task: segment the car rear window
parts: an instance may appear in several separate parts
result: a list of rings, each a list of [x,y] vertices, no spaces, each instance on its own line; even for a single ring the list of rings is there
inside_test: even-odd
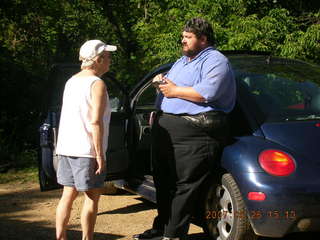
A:
[[[271,59],[265,56],[251,57],[229,57],[234,67],[238,83],[245,87],[252,100],[264,115],[264,119],[269,122],[278,121],[296,121],[315,120],[320,119],[320,67],[318,66],[298,61],[283,59]]]

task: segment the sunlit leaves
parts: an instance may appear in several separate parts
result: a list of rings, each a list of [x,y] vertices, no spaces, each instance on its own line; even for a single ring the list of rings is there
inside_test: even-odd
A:
[[[301,31],[297,31],[287,35],[283,45],[280,53],[282,56],[296,58],[314,60],[312,61],[320,63],[320,24],[313,24],[308,28],[306,32]]]

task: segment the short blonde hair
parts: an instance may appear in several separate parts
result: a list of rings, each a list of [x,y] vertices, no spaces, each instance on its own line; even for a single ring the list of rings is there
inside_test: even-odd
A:
[[[83,61],[82,59],[81,68],[81,69],[93,66],[95,62],[94,59],[84,59]]]

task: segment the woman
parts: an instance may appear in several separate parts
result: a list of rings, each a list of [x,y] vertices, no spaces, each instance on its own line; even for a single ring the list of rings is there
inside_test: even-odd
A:
[[[84,192],[85,198],[81,214],[82,238],[88,240],[93,239],[93,235],[97,212],[101,189],[104,183],[106,171],[105,170],[105,154],[108,142],[108,134],[111,110],[109,105],[108,96],[104,82],[99,78],[109,70],[110,62],[110,52],[116,50],[116,46],[107,45],[99,40],[89,40],[82,45],[80,49],[81,71],[70,78],[66,83],[63,98],[57,146],[56,152],[59,156],[59,163],[57,173],[58,183],[64,186],[62,196],[57,207],[56,216],[56,237],[60,240],[67,240],[66,229],[68,223],[73,202],[77,196],[79,192]]]

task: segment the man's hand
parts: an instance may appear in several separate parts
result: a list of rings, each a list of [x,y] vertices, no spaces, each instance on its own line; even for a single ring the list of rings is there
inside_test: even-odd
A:
[[[159,74],[155,76],[152,81],[153,86],[157,88],[159,91],[159,85],[165,83],[163,78],[164,78],[163,74]]]
[[[163,94],[165,97],[170,98],[177,97],[178,86],[172,82],[172,81],[165,77],[162,78],[165,83],[159,85],[159,89]]]
[[[95,173],[97,175],[98,175],[105,171],[105,161],[103,157],[98,157],[97,155],[96,159],[97,165],[97,169]]]
[[[158,88],[162,92],[165,97],[170,98],[179,98],[195,102],[205,102],[205,101],[204,97],[197,92],[191,87],[184,87],[178,86],[173,82],[169,79],[165,77],[161,77],[164,82],[165,83],[160,84]]]

